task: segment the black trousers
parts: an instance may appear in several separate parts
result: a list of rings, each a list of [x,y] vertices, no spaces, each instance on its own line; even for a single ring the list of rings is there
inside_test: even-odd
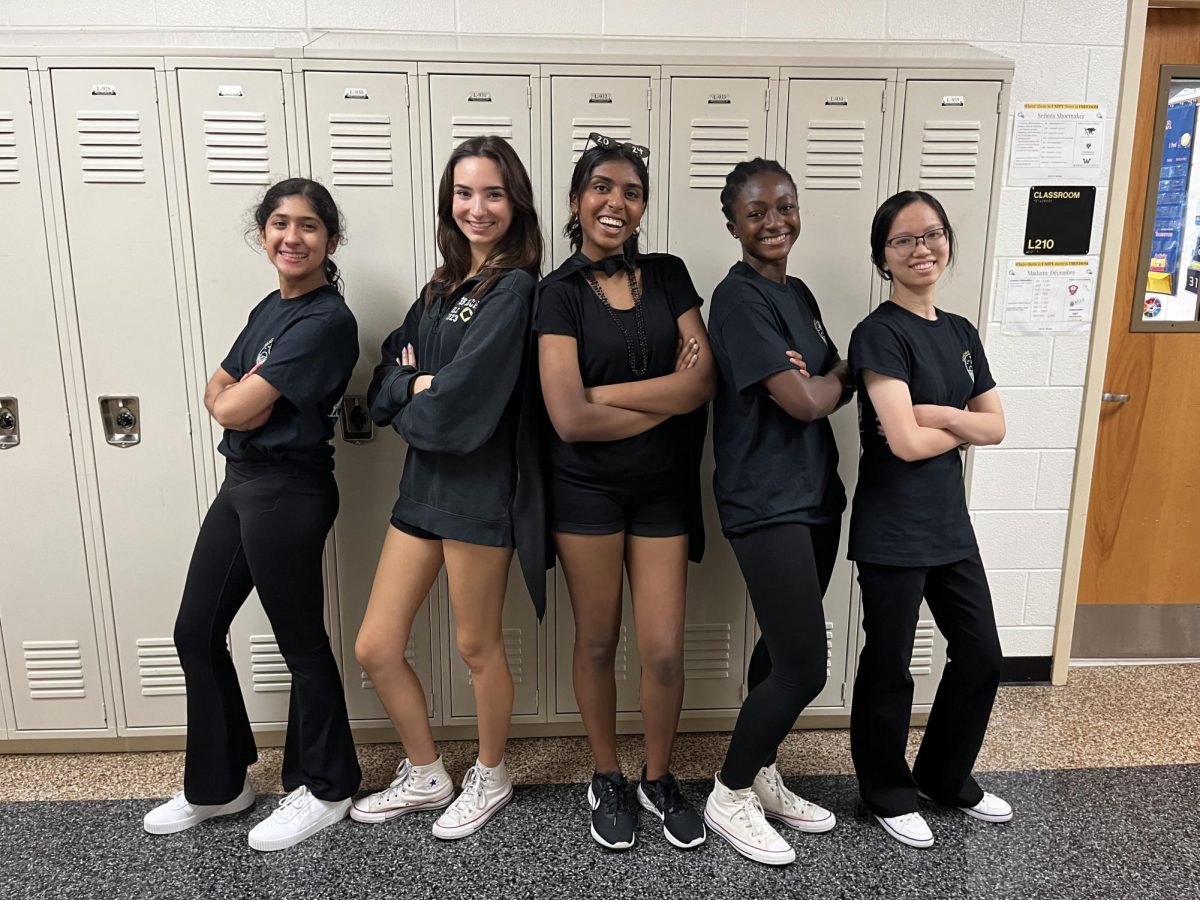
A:
[[[749,788],[761,767],[773,764],[779,746],[805,707],[818,695],[826,683],[827,661],[826,630],[822,601],[834,567],[840,535],[840,522],[811,526],[792,524],[765,526],[729,539],[747,585],[761,635],[753,651],[748,672],[749,692],[741,708],[721,773],[721,781],[731,789]]]
[[[851,750],[863,800],[871,811],[886,818],[917,811],[918,789],[936,801],[952,806],[974,806],[983,796],[971,773],[986,731],[999,682],[1002,657],[989,588],[980,557],[977,553],[958,562],[919,569],[858,562],[858,578],[862,591],[863,624],[866,638],[859,662],[852,703]],[[937,625],[948,642],[947,662],[912,770],[905,759],[914,684],[909,669],[921,597],[926,599]]]
[[[257,759],[254,739],[226,638],[231,622],[252,589],[256,587],[292,679],[282,776],[286,791],[306,784],[316,797],[327,800],[342,800],[358,789],[361,775],[350,730],[342,685],[325,628],[321,556],[324,542],[338,510],[339,496],[332,474],[228,464],[225,482],[205,518],[195,546],[173,635],[185,676],[187,696],[187,736],[184,787],[186,798],[193,804],[224,804],[241,792],[247,767]]]

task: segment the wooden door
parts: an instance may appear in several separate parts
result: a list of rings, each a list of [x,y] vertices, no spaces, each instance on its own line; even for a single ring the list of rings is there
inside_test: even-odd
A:
[[[1200,64],[1200,9],[1149,9],[1129,195],[1104,385],[1106,400],[1101,411],[1078,599],[1075,656],[1151,656],[1200,655],[1199,631],[1190,624],[1200,621],[1200,607],[1184,607],[1200,603],[1200,378],[1200,333],[1131,332],[1132,303],[1142,304],[1145,273],[1139,270],[1147,191],[1152,179],[1157,186],[1159,161],[1151,158],[1160,72],[1162,65]]]

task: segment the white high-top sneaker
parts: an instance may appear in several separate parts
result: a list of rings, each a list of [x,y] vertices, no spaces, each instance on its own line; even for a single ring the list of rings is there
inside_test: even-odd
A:
[[[271,815],[253,828],[248,835],[249,847],[261,851],[278,851],[294,845],[345,818],[351,806],[351,798],[338,801],[325,801],[314,796],[306,786],[301,786],[284,797]]]
[[[174,833],[188,829],[210,818],[237,813],[249,808],[255,801],[255,793],[247,774],[241,793],[233,800],[228,803],[219,805],[201,805],[188,803],[183,791],[178,793],[168,801],[156,807],[145,815],[143,822],[145,831],[149,833],[161,835]]]
[[[453,782],[440,756],[432,763],[415,767],[407,757],[397,767],[394,778],[388,788],[354,801],[349,816],[356,821],[367,823],[381,823],[403,814],[419,810],[440,809],[450,803],[454,792]]]
[[[461,793],[432,826],[432,832],[436,837],[446,840],[462,838],[477,832],[498,811],[511,800],[513,793],[512,783],[503,759],[496,767],[488,768],[478,761],[464,775]]]
[[[785,865],[795,861],[795,851],[766,820],[761,802],[752,787],[739,790],[732,790],[723,785],[718,774],[714,780],[714,789],[707,799],[704,817],[709,828],[730,843],[736,851],[750,859],[770,865]]]
[[[835,828],[836,819],[833,813],[816,804],[802,798],[786,787],[775,763],[761,769],[755,779],[752,788],[759,799],[767,818],[779,821],[794,829],[809,833],[823,833]]]

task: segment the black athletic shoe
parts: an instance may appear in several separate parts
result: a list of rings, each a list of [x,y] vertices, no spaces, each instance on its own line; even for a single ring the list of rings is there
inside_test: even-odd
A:
[[[702,817],[691,806],[681,792],[673,775],[669,773],[654,781],[646,779],[646,770],[644,766],[637,794],[640,805],[658,816],[663,822],[663,834],[671,844],[682,849],[695,848],[706,840],[706,828]]]
[[[588,798],[592,811],[590,828],[592,837],[601,845],[611,850],[621,850],[631,848],[635,842],[634,827],[634,817],[627,800],[627,781],[621,772],[608,773],[595,773],[588,790]]]

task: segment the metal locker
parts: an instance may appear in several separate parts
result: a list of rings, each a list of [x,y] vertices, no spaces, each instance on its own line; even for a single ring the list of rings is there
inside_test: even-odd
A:
[[[568,257],[571,251],[563,230],[569,218],[568,195],[572,173],[591,132],[598,132],[620,141],[649,145],[651,138],[651,79],[646,77],[577,76],[555,75],[551,79],[551,208],[540,213],[548,218],[553,239],[548,249],[550,256],[545,267],[548,271]],[[645,236],[650,224],[648,210],[642,226],[644,250],[651,247]]]
[[[306,71],[303,75],[308,173],[331,189],[353,237],[334,257],[345,278],[346,298],[358,321],[360,358],[347,391],[351,397],[365,397],[383,339],[401,323],[420,286],[413,229],[415,184],[410,145],[410,111],[406,100],[409,75],[404,73]],[[342,665],[351,719],[387,719],[387,715],[353,650],[364,613],[403,465],[405,444],[393,430],[367,427],[367,440],[345,441],[345,424],[355,413],[352,401],[343,407],[343,425],[336,440],[335,471],[342,499],[334,534]],[[433,664],[432,612],[437,594],[435,589],[415,620],[405,653],[424,686],[430,711],[434,712],[436,668]]]
[[[0,545],[5,549],[0,594],[0,628],[14,712],[13,731],[104,728],[106,724],[97,638],[83,538],[81,511],[51,284],[28,69],[0,69],[0,204],[6,212],[0,219],[0,238],[8,284],[4,311],[7,324],[15,327],[0,357],[0,477],[4,482],[4,514],[0,518]]]
[[[933,701],[946,664],[946,641],[938,629],[927,603],[922,602],[920,609],[909,668],[914,683],[913,706],[928,707]],[[866,637],[859,622],[857,629],[857,652],[850,662],[853,667],[857,669],[857,661]],[[846,703],[850,702],[850,693],[847,692]]]
[[[881,197],[886,100],[889,86],[885,79],[792,79],[788,80],[787,127],[783,163],[796,181],[802,230],[789,258],[789,273],[802,279],[816,295],[826,327],[844,357],[852,330],[870,312],[874,273],[868,254],[870,222]],[[850,700],[846,688],[851,629],[850,608],[853,570],[843,551],[848,541],[849,507],[843,517],[841,550],[824,600],[828,653],[828,681],[812,707],[839,707]],[[849,404],[830,417],[840,455],[839,473],[851,497],[857,476],[858,426],[855,404]]]
[[[904,115],[899,168],[899,189],[922,189],[935,195],[945,208],[957,237],[954,263],[939,286],[939,305],[976,323],[980,318],[984,274],[988,269],[988,229],[1002,81],[933,81],[911,80],[905,83]]]
[[[51,74],[70,275],[81,343],[99,500],[126,723],[132,727],[184,725],[183,680],[172,638],[173,625],[199,520],[186,379],[181,358],[181,323],[177,294],[156,75],[153,69],[55,69]]]
[[[560,565],[555,570],[556,588],[554,593],[555,611],[555,645],[553,657],[556,699],[554,713],[560,715],[578,716],[579,710],[575,697],[572,670],[574,633],[574,621],[565,578]],[[618,713],[637,713],[640,708],[640,664],[638,658],[633,608],[627,583],[623,583],[622,590],[623,597],[620,636],[614,663],[616,694],[616,709]]]
[[[203,346],[203,379],[207,379],[224,358],[254,305],[277,286],[277,277],[263,254],[250,249],[244,232],[249,214],[269,186],[290,172],[284,111],[283,75],[279,70],[204,69],[177,69],[178,112],[186,175],[188,214]],[[230,627],[230,645],[251,722],[286,721],[291,678],[256,592],[252,593]],[[214,450],[224,431],[209,417]],[[217,455],[218,480],[224,475],[224,459]]]

